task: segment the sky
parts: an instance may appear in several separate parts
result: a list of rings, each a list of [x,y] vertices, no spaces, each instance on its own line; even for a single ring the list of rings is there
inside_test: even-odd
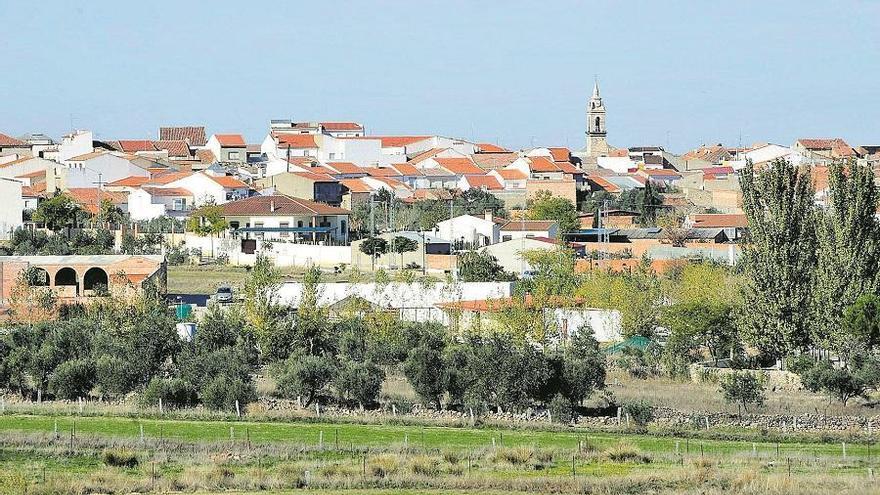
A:
[[[39,131],[57,137],[73,128],[93,129],[98,139],[156,139],[161,125],[206,125],[208,133],[242,133],[250,143],[263,140],[270,119],[361,122],[370,134],[436,134],[519,148],[534,146],[584,147],[585,107],[597,77],[607,111],[608,142],[615,147],[659,145],[680,153],[704,143],[747,144],[758,142],[791,143],[799,137],[843,137],[852,145],[880,143],[880,1],[740,1],[732,2],[680,1],[355,1],[213,2],[152,0],[148,2],[0,0],[0,132],[14,136]]]

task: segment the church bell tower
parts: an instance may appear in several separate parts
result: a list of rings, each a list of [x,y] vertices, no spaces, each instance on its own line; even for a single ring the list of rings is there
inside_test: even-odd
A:
[[[586,133],[587,140],[586,145],[586,154],[590,157],[595,157],[607,155],[610,150],[606,138],[606,111],[599,91],[598,80],[594,85],[593,92],[588,105]]]

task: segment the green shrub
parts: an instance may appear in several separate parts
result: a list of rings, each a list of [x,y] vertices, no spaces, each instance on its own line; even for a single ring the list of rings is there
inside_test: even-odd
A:
[[[561,394],[556,394],[550,402],[548,406],[548,410],[551,416],[551,420],[556,423],[567,424],[571,423],[574,419],[575,415],[574,409],[570,400]]]
[[[60,364],[54,371],[49,381],[49,390],[58,398],[71,400],[86,396],[94,386],[96,371],[94,361],[83,359],[74,359]]]
[[[245,382],[238,378],[231,379],[224,376],[218,376],[209,382],[202,392],[201,396],[201,400],[204,406],[210,409],[231,411],[235,410],[237,400],[242,409],[249,403],[255,401],[257,398],[256,390],[252,382]]]
[[[411,458],[409,462],[409,467],[413,474],[414,474],[432,477],[438,475],[440,470],[439,467],[439,461],[435,458],[424,455],[419,455]]]
[[[198,401],[195,389],[189,383],[177,378],[171,379],[153,378],[145,389],[141,397],[142,404],[155,407],[159,405],[159,400],[161,397],[163,407],[174,408],[181,408],[194,406]]]
[[[648,402],[641,400],[628,403],[623,406],[624,412],[628,414],[633,423],[636,430],[641,431],[646,431],[648,423],[654,419],[654,412],[653,407]]]
[[[645,454],[633,445],[626,443],[618,443],[618,444],[604,451],[603,456],[608,460],[614,462],[651,463],[651,457]]]
[[[384,478],[397,472],[399,468],[399,461],[395,456],[388,454],[382,455],[371,458],[368,463],[368,469],[370,474],[375,477]]]
[[[139,461],[135,453],[129,450],[121,449],[112,450],[108,449],[103,451],[102,456],[103,461],[107,466],[116,467],[133,468],[139,465]]]

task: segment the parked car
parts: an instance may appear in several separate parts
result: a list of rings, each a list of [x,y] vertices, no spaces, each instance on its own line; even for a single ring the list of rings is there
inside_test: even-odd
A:
[[[215,296],[216,301],[220,303],[231,303],[233,300],[233,292],[231,287],[227,285],[221,285],[217,290]]]

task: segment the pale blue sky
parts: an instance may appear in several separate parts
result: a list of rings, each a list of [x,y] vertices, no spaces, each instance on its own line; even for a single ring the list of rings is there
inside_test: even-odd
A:
[[[210,132],[241,132],[252,143],[264,138],[269,118],[360,121],[374,134],[437,134],[498,142],[507,146],[552,145],[583,146],[584,108],[597,74],[608,111],[609,142],[616,146],[667,144],[677,152],[705,143],[743,144],[761,140],[788,144],[800,136],[844,136],[852,144],[880,144],[880,1],[798,2],[679,2],[351,1],[218,2],[20,1],[0,0],[0,61],[0,133],[44,132],[57,137],[73,126],[92,129],[103,139],[155,138],[160,124],[205,124]]]

